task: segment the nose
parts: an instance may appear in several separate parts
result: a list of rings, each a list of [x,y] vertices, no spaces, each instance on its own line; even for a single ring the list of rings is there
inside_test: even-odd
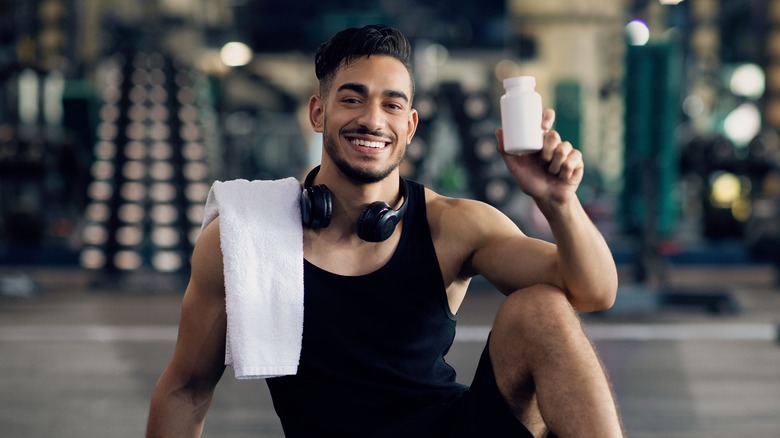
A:
[[[370,131],[378,131],[384,129],[386,122],[385,115],[383,110],[379,104],[370,104],[365,107],[364,110],[357,119],[357,123],[362,127]]]

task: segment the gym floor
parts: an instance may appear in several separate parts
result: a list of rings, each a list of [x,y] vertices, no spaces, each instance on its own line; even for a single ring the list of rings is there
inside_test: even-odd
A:
[[[780,317],[780,296],[771,267],[761,265],[673,267],[670,272],[671,286],[689,296],[705,298],[716,291],[727,295],[734,308],[657,304],[663,300],[646,300],[657,293],[637,286],[621,273],[621,295],[613,312],[583,316],[583,321],[601,355],[613,383],[628,437],[780,437],[780,345],[777,340]],[[121,290],[91,286],[93,277],[76,269],[0,269],[0,276],[7,285],[34,284],[34,290],[9,286],[0,300],[0,428],[4,437],[143,437],[151,389],[172,353],[183,286],[177,282],[151,281],[125,284]],[[237,381],[228,367],[218,387],[207,421],[204,436],[274,438],[283,436],[263,381]],[[476,280],[459,316],[458,336],[448,358],[463,382],[469,382],[501,295]]]

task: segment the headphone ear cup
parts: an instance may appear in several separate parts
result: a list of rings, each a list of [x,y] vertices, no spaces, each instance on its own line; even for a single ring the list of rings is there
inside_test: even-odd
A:
[[[386,202],[378,201],[371,204],[363,210],[358,220],[357,227],[357,235],[363,240],[370,242],[380,242],[389,238],[392,234],[399,221],[398,214]]]
[[[324,185],[316,185],[316,186],[305,188],[302,193],[301,200],[301,206],[302,220],[303,224],[311,228],[317,229],[327,227],[330,223],[332,211],[332,195],[328,188]]]

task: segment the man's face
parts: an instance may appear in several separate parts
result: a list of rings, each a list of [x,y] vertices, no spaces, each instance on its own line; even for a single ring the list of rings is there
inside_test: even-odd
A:
[[[390,56],[374,56],[354,59],[347,67],[343,65],[335,73],[326,96],[314,97],[310,103],[310,116],[316,132],[322,132],[326,155],[323,160],[330,159],[349,178],[356,182],[369,183],[380,181],[392,173],[399,165],[417,126],[417,112],[411,108],[412,91],[410,74],[401,62]]]

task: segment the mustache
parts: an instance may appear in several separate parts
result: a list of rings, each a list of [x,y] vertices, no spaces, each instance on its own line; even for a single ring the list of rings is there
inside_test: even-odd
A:
[[[396,139],[394,135],[384,133],[380,131],[369,130],[368,128],[362,127],[357,128],[345,130],[341,134],[348,134],[367,135],[384,139],[390,142],[394,142]]]

